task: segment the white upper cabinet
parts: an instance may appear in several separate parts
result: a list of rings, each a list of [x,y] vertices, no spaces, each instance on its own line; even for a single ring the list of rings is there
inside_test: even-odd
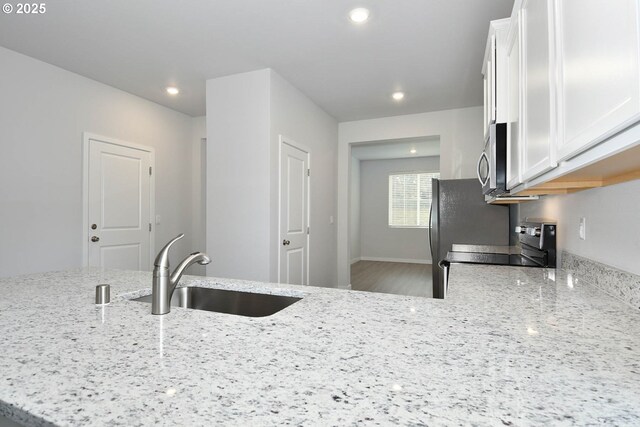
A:
[[[520,113],[521,107],[520,82],[521,66],[520,43],[520,12],[516,11],[511,21],[509,30],[506,41],[506,89],[507,95],[506,99],[507,105],[506,109],[507,137],[507,189],[510,189],[522,183],[520,163],[521,127]]]
[[[495,123],[495,40],[495,35],[490,32],[482,70],[484,91],[484,135],[486,140],[490,124]]]
[[[482,72],[483,76],[484,96],[484,135],[486,140],[488,135],[489,125],[493,123],[502,123],[506,121],[506,80],[505,76],[506,72],[505,45],[506,35],[509,25],[509,19],[503,19],[491,22],[486,46]]]
[[[520,12],[522,31],[521,49],[523,70],[522,74],[523,102],[521,121],[523,133],[521,142],[522,158],[522,179],[526,180],[539,175],[555,167],[555,140],[554,117],[555,112],[554,99],[554,82],[551,78],[553,69],[552,34],[553,23],[552,18],[553,7],[552,0],[523,0]]]
[[[558,122],[557,155],[559,161],[569,159],[637,121],[640,115],[639,22],[638,0],[616,0],[604,2],[600,0],[557,0],[555,4],[558,98]]]
[[[507,123],[507,188],[513,194],[555,194],[623,182],[640,176],[640,164],[636,160],[640,155],[640,42],[640,0],[515,0],[510,20],[491,21],[483,71],[488,79],[485,90],[485,139],[487,126],[493,121]],[[500,30],[503,21],[508,21],[504,39]]]

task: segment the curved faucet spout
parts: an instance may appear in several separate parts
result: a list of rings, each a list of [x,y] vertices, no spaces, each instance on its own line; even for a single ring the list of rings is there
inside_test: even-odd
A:
[[[165,245],[161,250],[155,260],[154,264],[152,288],[152,314],[160,315],[165,314],[170,312],[170,302],[174,291],[185,270],[192,264],[197,263],[204,265],[208,264],[212,261],[206,254],[199,252],[195,252],[186,257],[177,267],[172,274],[170,273],[169,266],[169,250],[173,243],[184,237],[184,234],[180,234]]]
[[[184,272],[187,268],[195,263],[202,265],[206,265],[211,262],[210,258],[205,254],[201,252],[194,252],[185,258],[176,268],[173,272],[170,277],[170,289],[169,291],[171,295],[176,286]]]
[[[177,241],[183,238],[184,234],[182,233],[170,241],[161,249],[156,258],[154,262],[154,267],[164,268],[169,269],[169,250],[172,245]]]

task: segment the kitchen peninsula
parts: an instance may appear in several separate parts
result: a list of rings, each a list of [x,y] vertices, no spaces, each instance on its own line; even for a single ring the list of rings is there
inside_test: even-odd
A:
[[[462,425],[557,425],[590,424],[637,425],[640,421],[640,313],[566,271],[489,266],[455,265],[451,272],[449,298],[442,300],[331,289],[184,276],[182,284],[304,297],[299,301],[270,317],[254,318],[178,308],[163,316],[150,315],[150,305],[128,300],[150,293],[151,275],[147,272],[77,270],[0,279],[3,296],[0,300],[0,415],[25,425],[259,425]],[[94,287],[99,283],[111,284],[112,303],[103,307],[93,305]]]

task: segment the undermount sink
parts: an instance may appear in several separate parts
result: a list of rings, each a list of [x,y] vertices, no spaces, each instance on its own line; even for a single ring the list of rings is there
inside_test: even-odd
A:
[[[265,317],[276,313],[303,298],[286,296],[215,289],[199,287],[181,287],[175,289],[171,301],[171,306],[223,313],[252,317]],[[142,297],[131,300],[135,301],[151,303],[152,295]]]

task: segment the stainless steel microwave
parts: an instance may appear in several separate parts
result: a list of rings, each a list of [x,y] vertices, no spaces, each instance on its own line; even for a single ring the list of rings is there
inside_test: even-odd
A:
[[[485,142],[484,150],[480,156],[477,167],[477,172],[478,178],[482,186],[483,194],[488,195],[496,196],[507,192],[506,186],[507,138],[507,127],[506,123],[490,124],[488,138]]]

